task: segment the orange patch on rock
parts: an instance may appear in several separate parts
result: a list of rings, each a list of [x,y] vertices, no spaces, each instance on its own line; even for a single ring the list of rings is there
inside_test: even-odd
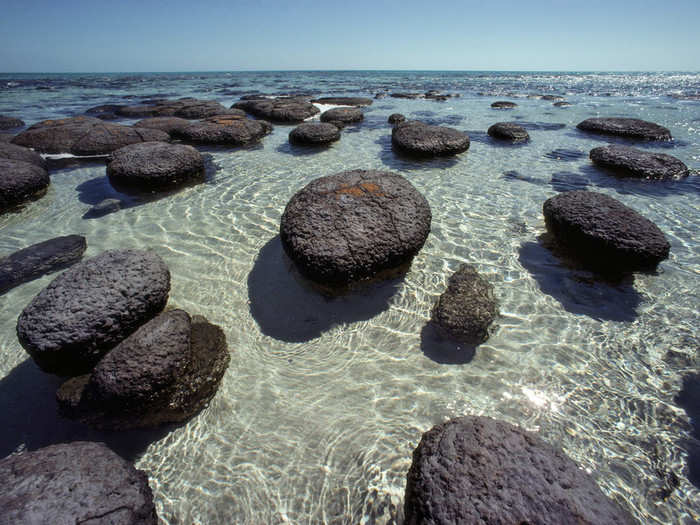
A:
[[[379,196],[385,195],[381,191],[381,187],[375,183],[367,182],[363,182],[358,185],[352,186],[343,184],[341,187],[335,190],[336,198],[339,198],[341,194],[346,194],[358,197],[362,197],[371,194]]]

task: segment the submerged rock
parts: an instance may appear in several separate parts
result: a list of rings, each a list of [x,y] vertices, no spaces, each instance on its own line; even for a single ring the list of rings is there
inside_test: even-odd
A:
[[[45,194],[50,183],[50,179],[46,170],[34,164],[18,160],[12,160],[0,157],[0,213],[3,213],[21,204],[41,197]]]
[[[5,159],[26,162],[33,164],[47,171],[47,163],[38,153],[28,148],[9,143],[0,142],[0,159]]]
[[[114,198],[109,198],[101,201],[88,210],[83,216],[84,219],[90,219],[97,218],[119,211],[122,206],[122,200]]]
[[[26,124],[21,119],[4,115],[0,115],[0,130],[8,130],[20,128]]]
[[[372,99],[368,98],[360,97],[323,97],[312,101],[313,102],[321,104],[338,105],[354,106],[358,107],[371,105],[373,103]]]
[[[328,110],[322,113],[320,118],[322,122],[340,122],[347,124],[359,122],[364,119],[364,115],[361,109],[353,107],[336,108]]]
[[[513,102],[507,101],[497,101],[493,103],[492,102],[491,107],[495,109],[512,109],[518,106],[517,105],[517,104]]]
[[[289,142],[296,145],[314,146],[321,145],[325,145],[340,139],[340,131],[338,127],[331,123],[303,123],[289,133]]]
[[[261,120],[251,120],[234,118],[221,120],[214,122],[202,122],[194,123],[175,134],[180,138],[193,144],[239,146],[257,141],[272,131],[272,127],[268,122]]]
[[[273,122],[286,123],[299,123],[321,112],[316,106],[303,97],[280,97],[273,99],[266,98],[262,99],[242,100],[234,104],[231,108],[236,108],[241,109],[253,115]]]
[[[403,153],[419,156],[445,156],[458,154],[468,150],[470,143],[469,137],[465,133],[449,127],[429,125],[418,121],[406,121],[395,126],[392,131],[392,146]]]
[[[590,158],[594,164],[611,170],[617,175],[625,177],[631,177],[660,180],[676,179],[684,177],[689,174],[688,168],[682,161],[670,155],[643,151],[632,147],[620,145],[611,145],[609,146],[595,148],[590,151]]]
[[[666,128],[657,124],[639,119],[627,118],[590,118],[578,123],[577,128],[581,130],[597,134],[618,136],[628,138],[646,140],[672,140],[670,131]]]
[[[499,122],[489,127],[487,133],[492,137],[503,140],[507,140],[514,143],[526,142],[530,139],[528,132],[521,126],[515,123],[503,122]]]

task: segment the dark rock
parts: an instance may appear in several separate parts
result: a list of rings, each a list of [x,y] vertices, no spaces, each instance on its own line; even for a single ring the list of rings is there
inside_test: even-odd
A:
[[[438,332],[445,338],[476,345],[482,343],[488,339],[488,329],[498,313],[492,285],[480,275],[472,265],[462,264],[457,271],[449,278],[447,290],[440,296],[433,309],[431,320]]]
[[[10,456],[0,461],[0,483],[4,489],[0,494],[1,522],[9,524],[72,524],[157,525],[158,520],[147,475],[119,456],[101,443],[78,442],[53,445],[37,450]]]
[[[547,228],[559,244],[587,266],[603,273],[626,273],[639,270],[652,270],[663,260],[668,257],[670,246],[664,235],[657,226],[632,209],[604,194],[587,191],[568,191],[551,198],[544,203],[543,212]]]
[[[43,169],[47,170],[47,163],[39,154],[28,148],[9,143],[0,142],[0,159],[6,159],[26,162],[37,166]]]
[[[333,123],[303,123],[298,126],[289,133],[289,142],[298,145],[305,145],[312,146],[329,144],[340,139],[340,130]]]
[[[106,154],[129,144],[147,141],[169,141],[168,134],[158,130],[143,128],[137,128],[104,122],[96,118],[84,116],[80,116],[57,120],[46,120],[33,125],[15,137],[12,142],[18,145],[32,148],[38,151],[46,153],[70,153],[83,156]]]
[[[184,104],[175,110],[174,116],[189,119],[200,119],[212,116],[226,113],[228,109],[217,101],[194,101],[193,102]],[[162,108],[164,105],[160,105]]]
[[[497,101],[493,103],[492,102],[491,107],[497,109],[511,109],[517,107],[517,104],[513,102],[507,101]]]
[[[395,114],[390,115],[388,119],[388,123],[395,125],[403,122],[406,121],[406,117],[402,114],[398,113],[393,113]]]
[[[369,98],[359,97],[324,97],[311,101],[313,102],[321,104],[337,105],[352,106],[360,107],[361,106],[367,106],[371,105],[373,101]]]
[[[559,101],[553,103],[553,106],[558,107],[568,107],[572,105],[572,104],[566,101]]]
[[[354,170],[316,179],[294,195],[285,208],[281,221],[280,233],[284,250],[305,276],[319,284],[331,287],[341,287],[360,280],[376,277],[382,273],[404,268],[421,249],[430,230],[431,212],[426,199],[403,177],[389,172]]]
[[[687,166],[677,158],[667,154],[653,153],[622,145],[612,145],[608,146],[595,148],[590,151],[590,158],[594,164],[611,170],[617,175],[624,177],[631,177],[660,180],[677,179],[688,176],[689,172]]]
[[[442,156],[453,155],[464,152],[469,148],[470,142],[468,135],[453,128],[428,125],[418,121],[406,121],[395,126],[392,131],[392,146],[401,152],[418,156]]]
[[[672,140],[670,131],[666,128],[654,123],[642,120],[629,118],[590,118],[580,122],[577,126],[578,129],[597,134],[618,136],[635,139],[648,140]]]
[[[342,121],[334,120],[332,120],[327,122],[327,124],[330,124],[334,126],[339,130],[340,130],[344,129],[347,125],[347,123]]]
[[[328,110],[322,113],[320,118],[322,122],[326,122],[339,121],[347,124],[359,122],[364,119],[364,115],[361,109],[353,107],[342,107]]]
[[[388,95],[385,93],[378,93],[373,97],[376,99],[382,99],[386,97]]]
[[[483,523],[498,525],[527,524],[550,525],[574,524],[583,525],[631,525],[635,522],[631,515],[605,496],[592,478],[561,451],[543,441],[536,435],[504,422],[481,416],[468,416],[450,420],[434,427],[423,435],[420,443],[413,453],[413,460],[407,476],[404,507],[406,525],[430,524]]]
[[[91,374],[71,378],[62,385],[56,393],[60,413],[66,417],[78,419],[96,428],[118,430],[158,426],[165,423],[182,422],[202,410],[214,396],[230,360],[223,330],[197,315],[192,320],[184,310],[172,310],[161,314],[141,327],[102,358]]]
[[[239,146],[257,141],[272,131],[272,127],[268,122],[261,120],[252,120],[235,118],[220,120],[217,122],[201,122],[195,123],[176,133],[176,136],[186,141],[198,144]]]
[[[23,161],[0,158],[0,213],[3,213],[25,202],[39,198],[45,194],[51,180],[46,170],[33,164]]]
[[[542,100],[551,101],[563,101],[564,97],[557,95],[542,95],[541,98]]]
[[[120,118],[118,111],[122,108],[126,106],[123,105],[107,104],[90,108],[84,112],[86,113],[84,114],[98,118],[102,120],[114,120]]]
[[[4,130],[15,129],[23,127],[25,124],[22,120],[17,118],[3,115],[0,115],[0,130]]]
[[[147,103],[131,106],[120,106],[116,108],[115,113],[120,116],[127,118],[162,117],[173,116],[188,119],[200,119],[218,114],[223,114],[227,112],[227,108],[216,101],[212,100],[203,100],[188,97],[175,100],[153,100]]]
[[[216,123],[224,125],[228,124],[231,121],[235,120],[248,119],[245,111],[238,109],[226,109],[224,113],[217,114],[206,117],[201,120],[203,121]]]
[[[241,100],[231,107],[241,109],[252,115],[269,120],[273,122],[286,123],[299,123],[321,112],[317,107],[304,98],[293,98],[282,97],[273,99],[268,98],[251,100]]]
[[[191,146],[180,144],[171,144],[160,142],[144,142],[123,147],[113,152],[106,169],[107,174],[111,181],[119,185],[146,190],[157,190],[173,188],[204,179],[204,162],[201,154]]]
[[[162,131],[172,136],[192,124],[190,120],[178,117],[151,117],[142,120],[135,123],[133,127],[154,129]]]
[[[391,92],[390,97],[394,98],[405,99],[415,99],[424,98],[425,96],[424,94],[420,93],[392,93]]]
[[[19,341],[43,371],[60,375],[76,375],[88,372],[104,354],[161,311],[167,302],[170,285],[170,273],[161,258],[153,252],[136,250],[113,250],[84,261],[70,268],[55,279],[31,301],[18,317],[17,332]]]
[[[487,133],[492,137],[503,140],[507,140],[516,143],[529,141],[529,134],[523,127],[515,123],[499,122],[489,127]]]
[[[88,210],[83,216],[84,219],[90,219],[97,218],[119,211],[122,205],[122,201],[114,198],[109,198],[103,200]]]
[[[66,267],[80,260],[87,246],[85,237],[76,235],[70,235],[44,241],[20,250],[6,257],[0,258],[0,294],[18,285],[41,276]]]
[[[115,114],[120,117],[127,118],[140,118],[156,116],[156,110],[154,106],[149,104],[140,104],[142,105],[126,106],[121,106],[116,109]]]

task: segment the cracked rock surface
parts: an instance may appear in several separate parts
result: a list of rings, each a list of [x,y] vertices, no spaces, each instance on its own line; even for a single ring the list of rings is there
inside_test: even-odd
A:
[[[418,121],[407,121],[397,124],[392,131],[392,146],[401,152],[412,155],[426,157],[455,155],[465,151],[469,148],[470,142],[468,135],[455,129],[442,126],[429,125]]]
[[[622,145],[612,145],[595,148],[590,151],[590,157],[594,164],[611,170],[618,176],[660,180],[668,180],[677,179],[687,176],[689,172],[687,166],[677,158],[667,154],[649,152]]]
[[[666,128],[655,123],[650,122],[638,119],[628,118],[603,117],[601,118],[590,118],[580,122],[577,126],[578,129],[592,133],[606,135],[610,135],[643,140],[672,140],[670,131]]]

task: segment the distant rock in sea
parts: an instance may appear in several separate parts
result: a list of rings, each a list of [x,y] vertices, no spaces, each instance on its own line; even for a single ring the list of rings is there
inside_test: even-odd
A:
[[[512,109],[518,106],[517,105],[517,104],[513,102],[507,101],[497,101],[493,103],[492,102],[491,107],[495,109]]]

